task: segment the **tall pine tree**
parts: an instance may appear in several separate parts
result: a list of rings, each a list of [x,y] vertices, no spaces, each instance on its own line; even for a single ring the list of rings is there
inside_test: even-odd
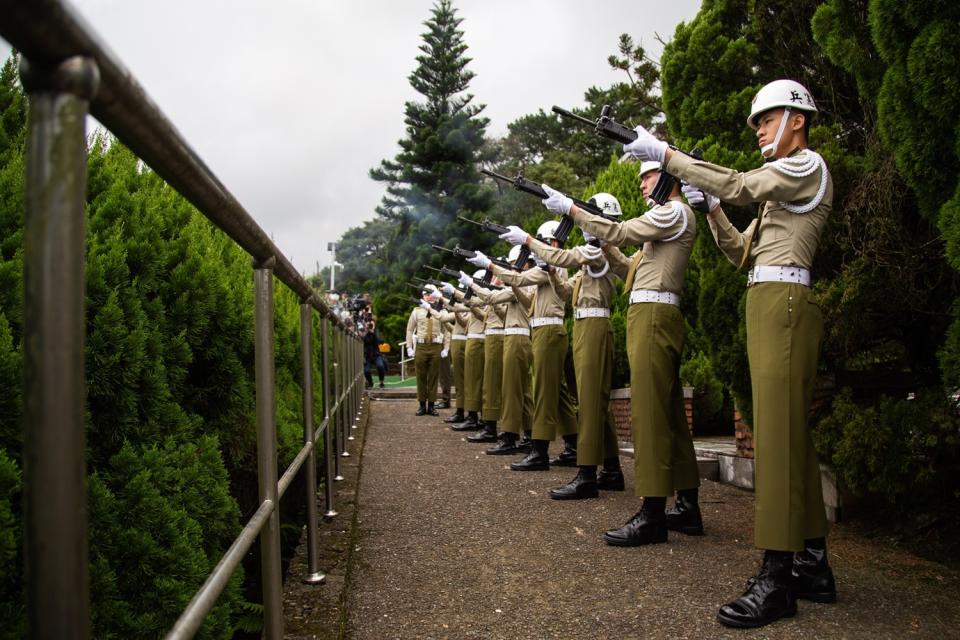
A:
[[[456,241],[476,234],[456,221],[457,215],[484,211],[490,207],[491,193],[481,185],[477,166],[483,155],[484,139],[488,119],[481,116],[484,106],[473,103],[473,95],[466,92],[474,74],[466,68],[471,59],[465,56],[467,49],[460,26],[462,19],[458,18],[450,0],[441,0],[433,7],[417,60],[418,66],[409,77],[410,84],[423,97],[423,101],[410,101],[405,104],[406,136],[398,142],[401,150],[393,160],[384,160],[379,167],[370,171],[371,178],[388,184],[387,193],[377,211],[378,215],[396,224],[396,236],[383,255],[383,272],[394,277],[412,275],[424,263],[441,261],[429,247],[431,242]]]

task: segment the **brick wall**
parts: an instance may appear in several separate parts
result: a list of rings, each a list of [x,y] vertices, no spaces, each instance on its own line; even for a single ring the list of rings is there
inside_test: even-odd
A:
[[[610,407],[614,420],[619,441],[632,444],[631,421],[631,411],[630,407],[631,397],[629,388],[612,389]],[[685,410],[689,431],[693,434],[693,408],[692,404],[693,392],[693,387],[684,387],[684,396]]]

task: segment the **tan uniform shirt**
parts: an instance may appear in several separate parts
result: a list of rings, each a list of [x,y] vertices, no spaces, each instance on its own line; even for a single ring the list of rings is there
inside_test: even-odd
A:
[[[632,289],[666,291],[678,294],[682,291],[686,269],[695,238],[696,218],[689,206],[678,200],[672,200],[664,205],[658,206],[641,216],[619,223],[586,213],[577,215],[576,221],[579,226],[593,235],[618,246],[629,245],[642,246],[643,255],[636,269]],[[661,227],[656,223],[658,218],[671,220],[667,226]]]
[[[518,328],[529,329],[529,317],[528,310],[532,296],[537,288],[532,285],[524,288],[519,288],[520,295],[512,288],[492,292],[487,298],[488,303],[494,305],[501,304],[505,305],[504,328]]]
[[[494,290],[485,288],[473,283],[471,287],[478,298],[483,302],[486,309],[484,319],[485,323],[484,325],[485,329],[500,329],[504,328],[504,321],[506,313],[506,305],[502,303],[498,304],[488,304],[487,300]]]
[[[433,342],[441,343],[443,329],[439,314],[433,311],[429,311],[419,306],[414,308],[408,320],[406,335],[406,342],[408,349],[415,348],[414,343]]]
[[[597,273],[603,271],[608,263],[604,255],[589,261],[577,248],[567,249],[555,248],[536,240],[531,240],[531,249],[548,263],[561,267],[579,267],[579,272],[569,279],[570,295],[579,282],[579,290],[577,299],[572,301],[574,308],[610,308],[612,304],[617,276],[624,277],[626,272],[618,265],[610,262],[610,267],[603,276],[596,278],[589,275],[588,268]]]
[[[532,317],[536,318],[547,317],[554,317],[563,318],[565,307],[564,300],[557,294],[551,274],[540,267],[535,267],[522,272],[509,271],[493,264],[493,269],[496,276],[516,289],[535,285],[533,297],[533,310]],[[557,273],[562,269],[555,268],[551,271],[566,281],[567,277],[565,269],[562,274]],[[525,304],[529,309],[529,303]]]
[[[741,234],[729,221],[721,210],[708,218],[711,231],[719,247],[732,263],[739,266],[748,261],[756,265],[793,266],[811,268],[822,230],[832,209],[833,187],[829,171],[824,167],[802,177],[785,173],[774,166],[778,162],[796,166],[809,160],[809,151],[799,149],[785,159],[768,163],[757,169],[743,173],[694,159],[681,153],[674,153],[667,167],[668,171],[726,202],[739,205],[763,201],[760,216]],[[786,209],[785,204],[803,205],[815,198],[822,188],[823,196],[819,204],[807,213],[795,213]]]
[[[469,300],[466,300],[463,292],[458,290],[454,293],[454,298],[458,301],[457,306],[458,311],[466,311],[466,334],[484,334],[485,307],[478,297],[474,297]]]

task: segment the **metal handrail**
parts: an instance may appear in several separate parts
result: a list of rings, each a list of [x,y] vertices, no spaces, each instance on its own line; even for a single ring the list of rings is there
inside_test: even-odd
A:
[[[254,280],[259,506],[166,637],[189,638],[197,631],[255,538],[261,537],[266,638],[281,638],[283,631],[279,568],[278,501],[302,467],[306,469],[308,529],[308,584],[324,582],[317,566],[315,446],[317,434],[323,434],[326,517],[335,517],[331,480],[340,479],[339,458],[346,455],[347,426],[362,407],[360,344],[353,330],[330,309],[196,153],[117,58],[104,46],[73,8],[61,0],[0,0],[0,34],[23,55],[21,75],[31,103],[28,128],[24,268],[24,334],[25,410],[24,457],[32,462],[23,469],[28,628],[32,638],[89,637],[89,601],[87,572],[83,398],[84,275],[85,115],[91,113],[154,171],[254,258]],[[274,276],[301,299],[301,342],[303,357],[304,445],[281,478],[277,479],[272,314]],[[312,309],[321,314],[322,389],[324,416],[316,430],[312,421]],[[334,322],[333,368],[328,370],[329,322]],[[333,404],[328,390],[333,377]]]
[[[100,85],[89,106],[91,115],[95,117],[163,179],[234,240],[258,262],[276,258],[275,275],[301,298],[345,328],[346,324],[330,310],[256,222],[207,166],[131,74],[100,40],[73,7],[62,0],[0,0],[0,12],[4,17],[0,34],[33,64],[48,66],[75,56],[93,59],[99,72]]]

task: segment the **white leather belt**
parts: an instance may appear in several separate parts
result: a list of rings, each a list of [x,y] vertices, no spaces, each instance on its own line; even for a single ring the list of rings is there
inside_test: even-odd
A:
[[[481,333],[468,333],[467,335],[467,339],[482,340],[486,339],[485,338],[485,334]]]
[[[442,334],[434,337],[430,342],[438,344],[442,344],[444,340]],[[415,341],[419,344],[423,344],[429,342],[423,338],[417,337]]]
[[[765,265],[763,266],[755,266],[748,271],[748,286],[762,282],[780,282],[795,283],[810,287],[810,272],[808,269],[796,266],[783,266]]]
[[[468,335],[462,334],[453,334],[452,336],[451,334],[451,339],[455,341],[465,341],[468,339]]]
[[[500,335],[504,335],[504,329],[500,328],[490,328],[485,330],[485,335],[488,336]]]
[[[672,292],[665,292],[653,290],[633,290],[630,294],[630,304],[645,303],[660,303],[678,306],[680,301],[680,296]]]
[[[530,337],[530,330],[527,328],[505,328],[503,331],[505,335],[520,335]]]
[[[607,308],[574,308],[574,319],[593,318],[610,318],[610,310]]]
[[[530,325],[534,328],[542,326],[553,325],[562,325],[564,321],[562,318],[554,317],[540,317],[538,318],[534,318],[530,320]]]

